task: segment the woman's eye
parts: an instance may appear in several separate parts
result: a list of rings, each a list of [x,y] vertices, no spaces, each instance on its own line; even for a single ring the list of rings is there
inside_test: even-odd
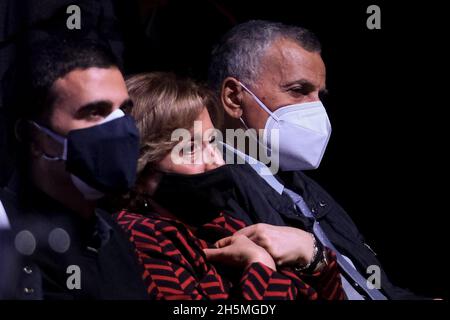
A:
[[[195,153],[195,148],[196,150],[195,143],[192,142],[188,144],[182,149],[181,148],[181,152],[184,154],[182,155],[191,155]]]

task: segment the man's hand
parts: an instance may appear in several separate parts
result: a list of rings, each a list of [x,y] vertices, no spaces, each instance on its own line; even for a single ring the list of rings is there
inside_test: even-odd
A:
[[[300,229],[289,227],[276,226],[260,223],[243,228],[234,234],[244,235],[258,245],[264,248],[273,258],[277,266],[286,265],[305,265],[311,261],[313,257],[314,247],[314,241],[311,234]]]
[[[276,271],[275,262],[267,251],[253,242],[244,235],[239,235],[235,234],[235,235],[221,239],[215,243],[216,249],[204,249],[207,259],[212,262],[217,262],[239,268],[244,269],[253,263],[258,262],[262,263]]]

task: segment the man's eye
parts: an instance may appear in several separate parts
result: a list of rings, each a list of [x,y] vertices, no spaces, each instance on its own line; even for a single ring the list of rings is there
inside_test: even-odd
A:
[[[87,116],[94,118],[92,117],[105,117],[109,114],[110,110],[105,108],[91,108],[89,111],[88,109]]]
[[[105,113],[100,110],[96,109],[92,109],[88,114],[88,116],[92,118],[95,117],[103,117]]]
[[[289,91],[295,94],[297,94],[306,95],[307,93],[305,89],[306,88],[300,87],[292,87],[294,88],[290,88]]]

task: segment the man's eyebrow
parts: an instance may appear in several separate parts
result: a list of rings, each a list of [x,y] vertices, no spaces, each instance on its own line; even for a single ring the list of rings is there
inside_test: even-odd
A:
[[[113,102],[112,102],[108,100],[101,100],[92,102],[89,103],[84,105],[78,109],[75,115],[75,118],[79,119],[83,119],[87,117],[91,112],[95,110],[96,112],[106,114],[106,115],[110,113],[113,107]]]
[[[312,82],[307,79],[303,78],[304,79],[300,79],[292,81],[287,82],[280,85],[283,89],[288,89],[290,86],[295,85],[300,85],[306,91],[311,92],[317,90],[317,87]],[[327,88],[325,87],[318,90],[323,94],[327,94],[328,92]]]

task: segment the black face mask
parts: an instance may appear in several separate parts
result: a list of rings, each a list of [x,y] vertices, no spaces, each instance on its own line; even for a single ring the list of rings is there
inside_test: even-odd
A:
[[[230,166],[226,165],[204,173],[189,175],[173,173],[164,173],[153,196],[155,201],[185,222],[194,225],[200,225],[210,221],[217,217],[223,209],[227,207],[227,200],[236,196],[233,177]]]
[[[201,174],[188,175],[172,173],[164,173],[156,191],[153,195],[153,199],[181,220],[192,225],[200,225],[213,220],[222,212],[230,215],[243,221],[247,224],[262,222],[281,226],[286,224],[279,213],[288,211],[294,207],[278,194],[247,164],[229,164]],[[305,227],[309,226],[309,222],[307,218],[301,223]]]
[[[106,193],[116,193],[125,192],[134,185],[136,177],[137,161],[139,154],[139,133],[136,127],[134,119],[129,116],[125,116],[97,126],[84,129],[71,131],[68,135],[67,157],[66,166],[67,170],[75,175],[92,187]]]
[[[139,134],[133,118],[123,114],[122,110],[116,110],[109,116],[114,119],[92,127],[70,131],[65,138],[44,127],[34,123],[38,128],[62,144],[64,148],[63,155],[55,157],[43,156],[47,161],[65,161],[67,171],[71,173],[74,184],[87,199],[95,199],[98,194],[107,193],[111,194],[125,192],[134,185],[136,177],[137,161],[139,154]]]

